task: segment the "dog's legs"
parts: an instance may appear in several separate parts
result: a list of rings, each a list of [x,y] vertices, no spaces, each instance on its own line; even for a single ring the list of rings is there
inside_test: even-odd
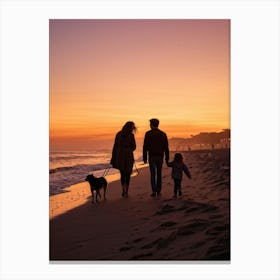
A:
[[[105,185],[103,189],[104,190],[103,197],[104,195],[104,200],[106,200],[106,191],[107,187]]]

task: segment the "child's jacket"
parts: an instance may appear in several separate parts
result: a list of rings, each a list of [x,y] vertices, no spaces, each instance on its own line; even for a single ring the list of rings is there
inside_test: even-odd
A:
[[[166,164],[170,167],[172,167],[172,178],[175,179],[182,180],[182,176],[183,172],[187,175],[188,178],[191,178],[191,175],[189,170],[187,166],[182,162],[173,161],[169,163]]]

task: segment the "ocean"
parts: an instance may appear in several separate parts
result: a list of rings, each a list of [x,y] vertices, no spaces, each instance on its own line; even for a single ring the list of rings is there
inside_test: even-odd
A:
[[[104,176],[109,176],[120,172],[115,169],[111,168],[110,162],[111,156],[111,150],[99,150],[95,151],[56,151],[50,152],[49,159],[49,196],[57,194],[62,193],[64,189],[78,183],[84,182],[87,175],[91,173],[97,177]],[[142,154],[136,151],[134,154],[135,161],[137,165],[142,161]],[[133,169],[136,169],[135,165]]]

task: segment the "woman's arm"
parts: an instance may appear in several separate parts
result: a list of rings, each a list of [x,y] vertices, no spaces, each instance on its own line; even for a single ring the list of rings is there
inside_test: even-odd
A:
[[[136,143],[135,139],[134,134],[132,134],[131,147],[131,148],[133,152],[136,148]]]
[[[118,136],[117,138],[118,135],[116,135],[113,147],[111,160],[110,163],[110,165],[111,163],[114,167],[116,159],[117,155],[116,157],[117,149],[117,140]]]

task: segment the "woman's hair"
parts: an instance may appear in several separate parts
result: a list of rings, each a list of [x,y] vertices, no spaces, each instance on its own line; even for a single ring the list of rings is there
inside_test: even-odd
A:
[[[137,130],[135,125],[134,122],[130,121],[126,122],[121,131],[123,135],[128,135],[130,133],[136,132],[136,130]]]
[[[181,153],[175,153],[174,157],[174,161],[181,162],[183,161],[183,157]]]

